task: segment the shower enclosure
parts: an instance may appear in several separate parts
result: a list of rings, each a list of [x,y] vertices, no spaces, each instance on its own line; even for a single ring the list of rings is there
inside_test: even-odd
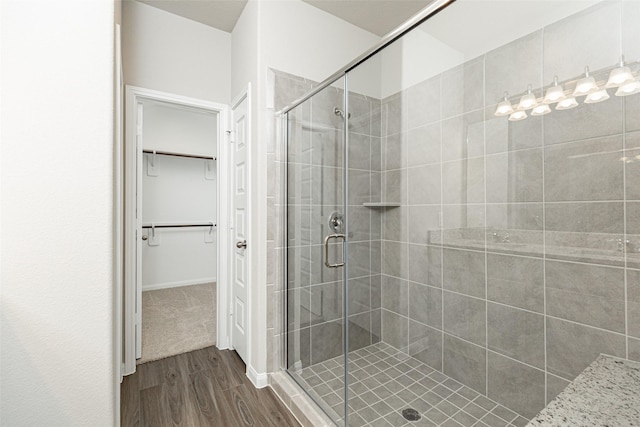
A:
[[[286,164],[285,370],[338,425],[490,425],[524,425],[601,353],[640,361],[640,25],[640,1],[481,1],[459,0],[423,16],[374,52],[340,72],[306,97],[284,109]]]

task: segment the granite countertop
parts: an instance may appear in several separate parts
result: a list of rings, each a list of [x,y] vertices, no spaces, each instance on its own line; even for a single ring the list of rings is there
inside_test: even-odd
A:
[[[601,355],[571,383],[535,417],[529,422],[528,426],[565,426],[569,427],[590,426],[640,426],[640,362],[634,362],[610,356]]]

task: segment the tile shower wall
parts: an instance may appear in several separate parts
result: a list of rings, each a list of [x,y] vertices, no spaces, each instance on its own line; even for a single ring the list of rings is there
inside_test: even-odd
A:
[[[608,101],[515,122],[492,115],[503,92],[520,93],[530,84],[537,89],[549,84],[557,74],[562,81],[580,75],[587,64],[593,70],[614,65],[624,52],[628,60],[640,60],[639,2],[606,2],[521,38],[462,65],[382,100],[381,201],[396,202],[401,206],[387,209],[382,214],[382,259],[381,293],[382,340],[407,353],[525,416],[530,418],[601,353],[640,360],[640,160],[640,94],[625,98],[612,96]]]
[[[344,91],[332,86],[290,113],[289,190],[288,208],[281,204],[282,189],[272,185],[274,193],[268,200],[268,229],[276,230],[269,238],[269,254],[275,248],[276,257],[288,256],[288,335],[284,336],[278,324],[278,309],[272,312],[270,319],[273,324],[270,343],[278,348],[282,339],[288,339],[288,367],[300,368],[322,362],[343,353],[343,298],[342,269],[326,269],[323,264],[322,241],[330,232],[327,221],[331,212],[342,209],[344,145],[342,118],[333,112],[336,107],[343,109]],[[353,205],[348,206],[349,224],[349,349],[354,350],[380,341],[380,212],[362,207],[363,203],[380,196],[380,158],[369,154],[380,151],[380,100],[352,94],[349,100],[351,106],[349,168]],[[301,78],[273,70],[274,109],[278,110],[310,89],[313,83]],[[275,279],[282,273],[270,266],[274,274],[269,274],[271,303],[274,307],[280,306],[284,291]],[[285,208],[289,218],[288,253],[280,247],[281,219]],[[279,174],[282,169],[283,153],[274,153],[269,162],[270,169]],[[271,370],[279,369],[279,360],[271,360]]]

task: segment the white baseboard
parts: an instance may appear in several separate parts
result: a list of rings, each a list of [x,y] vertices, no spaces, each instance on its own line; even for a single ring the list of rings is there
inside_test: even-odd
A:
[[[142,292],[147,291],[172,288],[185,286],[196,285],[207,283],[217,282],[217,277],[209,277],[205,278],[194,279],[182,281],[171,282],[152,284],[143,285]]]
[[[248,365],[246,374],[248,378],[249,378],[256,388],[263,388],[267,386],[269,382],[269,378],[267,373],[259,373],[250,365]]]
[[[227,336],[222,336],[222,338],[219,334],[216,341],[216,347],[220,350],[225,350],[230,349],[229,340]]]

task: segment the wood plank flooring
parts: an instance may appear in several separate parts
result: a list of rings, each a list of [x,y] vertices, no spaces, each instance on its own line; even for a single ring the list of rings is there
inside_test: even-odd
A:
[[[152,427],[179,426],[194,427],[217,426],[298,427],[299,424],[270,388],[256,389],[245,375],[245,365],[234,351],[220,350],[214,347],[202,349],[139,365],[135,374],[125,377],[121,387],[121,427]]]

